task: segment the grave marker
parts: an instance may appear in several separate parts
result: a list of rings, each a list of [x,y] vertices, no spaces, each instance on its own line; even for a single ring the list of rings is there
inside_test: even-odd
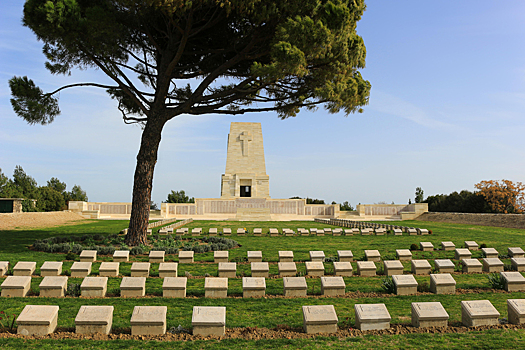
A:
[[[113,255],[113,261],[116,262],[128,262],[129,260],[129,254],[130,252],[126,250],[116,250]]]
[[[187,277],[165,277],[163,283],[163,297],[178,298],[186,298],[187,281]]]
[[[454,243],[449,241],[444,241],[446,242],[441,242],[442,250],[448,251],[455,250],[455,245]]]
[[[247,255],[248,262],[262,262],[262,251],[249,251],[248,250]]]
[[[102,277],[118,277],[119,273],[119,262],[102,262],[99,268],[99,275]]]
[[[13,276],[32,276],[36,268],[36,262],[30,262],[20,261],[14,266],[13,271]]]
[[[167,306],[135,306],[133,312],[130,322],[131,324],[131,335],[161,335],[166,333],[166,322]]]
[[[387,276],[399,275],[403,275],[403,270],[404,268],[402,263],[398,260],[388,260],[384,261],[384,271]]]
[[[482,273],[482,263],[480,262],[476,259],[463,259],[462,262],[462,269],[463,273]]]
[[[483,271],[488,272],[503,272],[504,270],[504,265],[502,261],[498,258],[484,258],[482,259],[483,263]]]
[[[227,251],[214,251],[214,263],[228,262],[229,256],[229,252]]]
[[[367,261],[379,262],[381,261],[381,257],[379,251],[377,250],[365,250],[364,253],[365,253],[365,257]]]
[[[226,311],[226,307],[214,307],[194,306],[193,309],[192,319],[193,335],[200,335],[205,337],[210,336],[225,336]]]
[[[111,332],[114,307],[112,306],[81,306],[81,307],[75,319],[75,324],[76,328],[75,333],[80,334],[94,334],[98,333],[107,335]]]
[[[499,319],[500,313],[496,309],[490,302],[489,300],[475,300],[473,301],[461,301],[462,315],[462,323],[467,327],[473,327],[489,325],[495,325],[499,324],[498,317]]]
[[[269,276],[269,266],[268,262],[252,262],[251,265],[251,276],[254,277],[261,277],[268,278]]]
[[[450,273],[444,273],[440,274],[430,274],[430,292],[437,294],[455,294],[455,290],[456,282]]]
[[[302,306],[304,328],[305,332],[309,334],[326,333],[334,333],[338,331],[337,325],[338,319],[333,305],[317,305],[313,306]]]
[[[391,318],[385,304],[355,304],[354,306],[356,318],[356,328],[357,328],[363,331],[368,330],[375,330],[390,329],[390,324]]]
[[[279,262],[293,262],[294,256],[293,251],[280,251],[278,252],[279,258]]]
[[[58,314],[59,306],[49,305],[26,305],[16,320],[17,326],[17,334],[28,336],[43,336],[54,332],[57,326]]]
[[[121,297],[141,297],[145,296],[145,289],[146,277],[129,277],[125,276],[127,277],[123,277],[120,285],[120,289]]]
[[[337,253],[339,258],[339,262],[352,262],[353,260],[353,254],[351,250],[338,250]]]
[[[525,299],[508,299],[507,302],[508,318],[508,322],[512,324],[521,324],[525,323]]]
[[[448,314],[440,302],[415,302],[411,304],[412,312],[412,325],[419,328],[438,327],[448,327],[448,322],[449,316]]]
[[[80,287],[81,289],[81,296],[86,297],[106,297],[107,285],[108,277],[85,277]]]
[[[357,261],[357,273],[361,276],[375,276],[376,274],[376,266],[374,262],[372,261]]]
[[[305,277],[283,277],[283,284],[284,296],[303,297],[307,297],[307,285]]]
[[[417,288],[418,284],[413,275],[393,275],[392,278],[396,291],[396,295],[412,295],[417,293]]]
[[[206,277],[205,280],[205,298],[226,298],[227,296],[228,282],[228,278]]]
[[[408,261],[412,260],[412,254],[410,250],[408,249],[397,249],[396,251],[396,255],[399,261]]]
[[[334,274],[337,276],[351,276],[353,275],[353,271],[352,266],[350,262],[334,262]]]
[[[316,261],[306,261],[305,264],[307,274],[311,276],[324,276],[324,266],[322,262]]]
[[[343,277],[321,277],[321,294],[324,296],[337,296],[344,295],[346,286]]]
[[[521,291],[525,290],[525,277],[519,272],[500,272],[500,273],[503,277],[505,280],[505,290],[509,292]]]
[[[71,268],[71,277],[80,278],[84,278],[88,276],[91,272],[92,263],[90,262],[74,262]]]
[[[297,273],[296,265],[295,262],[280,262],[278,263],[278,267],[279,275],[282,277],[291,276],[295,276]]]
[[[178,269],[178,263],[174,262],[164,262],[159,264],[159,277],[163,278],[168,277],[177,277]]]
[[[40,292],[40,297],[64,297],[67,288],[68,276],[45,276],[39,286]]]
[[[440,273],[453,273],[455,269],[455,266],[453,262],[449,259],[436,259],[434,260],[436,268]]]
[[[95,250],[83,250],[80,255],[80,262],[95,262],[97,257],[97,251]]]
[[[148,262],[134,262],[131,267],[131,277],[149,277],[150,263]]]
[[[1,285],[1,297],[25,297],[30,289],[31,280],[31,276],[7,276]]]
[[[431,265],[427,262],[429,261],[425,260],[421,259],[422,260],[412,260],[411,263],[411,270],[413,274],[420,275],[426,275],[430,274],[431,270]]]
[[[43,265],[41,266],[40,270],[40,274],[42,277],[51,276],[59,276],[62,272],[62,268],[63,262],[45,261]]]
[[[229,263],[219,263],[218,266],[218,277],[221,277],[232,278],[236,277],[236,264],[237,263],[233,262],[232,263],[228,262]]]
[[[247,298],[264,297],[266,288],[265,277],[242,277],[243,294],[243,298]]]

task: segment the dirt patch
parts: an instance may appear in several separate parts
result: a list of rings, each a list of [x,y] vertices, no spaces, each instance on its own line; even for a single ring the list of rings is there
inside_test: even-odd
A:
[[[487,226],[521,229],[525,229],[525,215],[521,214],[491,214],[469,213],[428,212],[419,216],[416,220],[421,221],[441,222],[446,223],[452,223]]]
[[[320,335],[314,334],[307,334],[300,328],[294,328],[282,325],[272,329],[255,327],[235,328],[226,329],[226,336],[218,337],[208,337],[196,336],[186,333],[168,333],[164,335],[152,336],[132,336],[129,329],[113,329],[111,334],[107,335],[99,334],[90,335],[76,334],[73,329],[60,328],[54,333],[44,336],[38,336],[30,337],[16,334],[16,330],[11,332],[4,329],[0,329],[0,338],[46,339],[75,339],[108,340],[146,340],[169,341],[182,341],[205,340],[218,339],[216,340],[233,339],[255,340],[268,339],[311,339]],[[407,324],[393,324],[388,330],[361,331],[351,327],[341,327],[338,332],[331,334],[322,334],[344,339],[350,337],[360,337],[366,335],[397,335],[417,333],[435,333],[439,334],[450,333],[465,333],[471,331],[482,331],[492,329],[499,329],[516,330],[525,329],[525,325],[504,324],[489,326],[471,327],[469,328],[462,325],[458,322],[455,322],[446,327],[417,328]]]
[[[65,211],[58,212],[40,212],[18,213],[0,213],[0,230],[26,229],[31,228],[51,227],[78,223],[80,221],[86,221],[88,220],[76,213]]]

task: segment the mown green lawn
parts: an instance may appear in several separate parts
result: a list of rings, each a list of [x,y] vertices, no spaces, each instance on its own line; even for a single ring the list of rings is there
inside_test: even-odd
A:
[[[301,305],[334,304],[342,327],[355,324],[353,306],[357,303],[385,303],[392,317],[392,323],[410,324],[411,302],[440,301],[450,315],[450,322],[457,323],[461,321],[460,300],[489,299],[503,316],[507,317],[506,300],[510,298],[524,298],[524,293],[492,293],[486,274],[454,274],[458,288],[471,289],[467,294],[446,295],[420,294],[416,296],[399,296],[383,294],[381,287],[381,277],[345,277],[348,292],[377,293],[355,298],[320,298],[320,279],[308,278],[308,298],[283,299],[282,279],[277,276],[278,250],[293,250],[299,274],[305,274],[304,261],[309,260],[309,250],[324,250],[326,257],[337,257],[337,250],[352,250],[355,259],[364,258],[364,249],[378,249],[384,259],[395,258],[395,249],[405,249],[422,241],[432,242],[437,249],[442,241],[451,241],[461,248],[465,240],[472,240],[496,249],[505,255],[508,247],[525,246],[525,230],[413,221],[400,223],[401,225],[423,227],[434,231],[430,236],[380,236],[268,237],[238,236],[234,233],[229,237],[239,242],[241,247],[230,250],[230,260],[243,261],[248,250],[262,250],[264,261],[269,261],[271,278],[266,281],[268,299],[242,299],[242,276],[250,276],[250,264],[245,262],[237,263],[237,278],[229,280],[228,299],[204,299],[204,274],[217,275],[217,265],[213,263],[213,252],[196,254],[194,264],[180,264],[178,273],[180,277],[188,273],[195,277],[188,280],[187,299],[162,299],[162,279],[158,278],[158,266],[152,263],[151,277],[147,281],[145,298],[118,298],[120,278],[110,278],[108,285],[109,298],[40,298],[38,286],[42,278],[38,276],[32,278],[31,296],[24,298],[0,298],[0,310],[10,314],[18,314],[26,304],[51,304],[60,306],[58,327],[73,328],[75,316],[81,305],[113,305],[115,309],[113,324],[115,328],[128,328],[133,307],[139,305],[168,305],[167,328],[180,325],[190,329],[192,307],[198,305],[227,306],[227,327],[260,327],[273,328],[283,324],[297,329],[302,326]],[[0,348],[65,348],[69,347],[88,348],[102,347],[111,348],[161,348],[176,347],[185,349],[202,348],[218,349],[229,348],[247,349],[264,347],[273,348],[302,348],[313,349],[329,347],[366,349],[379,347],[388,348],[504,348],[518,347],[524,336],[523,330],[488,330],[480,333],[475,331],[462,334],[419,334],[359,337],[342,339],[322,337],[313,340],[287,339],[250,341],[246,340],[198,341],[169,343],[116,340],[105,342],[82,340],[36,340],[0,339]],[[44,261],[56,261],[65,259],[65,254],[36,252],[27,249],[35,240],[56,236],[117,233],[129,224],[125,221],[100,220],[74,225],[43,229],[0,231],[0,261],[9,261],[13,266],[18,261],[37,261],[37,274]],[[197,221],[186,226],[190,228],[201,227],[205,233],[211,227],[229,227],[235,232],[238,227],[246,227],[250,232],[259,227],[266,233],[269,228],[322,228],[331,226],[310,222],[231,222]],[[431,252],[413,252],[415,258],[428,258],[432,265],[435,258],[453,258],[454,252],[435,251]],[[97,275],[100,261],[111,261],[111,257],[101,256],[93,266],[92,275]],[[122,276],[130,275],[131,263],[121,263],[120,272]],[[420,285],[429,283],[429,276],[416,276]],[[131,261],[147,261],[147,255],[131,257]],[[327,262],[324,267],[327,274],[333,273],[333,265]],[[68,272],[73,261],[65,261],[63,271]],[[168,255],[165,261],[178,261],[177,255]],[[70,278],[69,283],[81,283],[81,279]],[[474,258],[481,258],[481,251],[472,253]],[[410,264],[405,263],[405,272],[409,274]],[[508,264],[510,259],[502,259]]]

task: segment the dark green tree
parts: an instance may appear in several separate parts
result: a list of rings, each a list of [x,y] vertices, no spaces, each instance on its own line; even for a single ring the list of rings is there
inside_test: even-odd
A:
[[[56,94],[64,89],[81,86],[103,88],[116,100],[125,123],[142,123],[143,130],[134,177],[131,218],[126,243],[130,245],[145,243],[154,170],[163,127],[170,120],[181,115],[225,114],[236,115],[251,112],[275,111],[280,118],[294,117],[303,108],[311,110],[322,104],[331,114],[341,111],[348,114],[358,111],[369,102],[370,83],[363,79],[358,69],[365,67],[366,48],[361,37],[356,34],[356,25],[365,10],[364,0],[193,0],[27,0],[24,7],[23,23],[32,30],[43,44],[43,50],[47,59],[46,68],[53,74],[69,74],[74,69],[99,69],[111,80],[111,84],[91,82],[70,84],[46,94],[27,77],[13,77],[9,82],[14,112],[31,124],[48,124],[60,113]]]
[[[415,196],[415,203],[423,203],[424,199],[424,192],[422,188],[420,187],[416,187]]]
[[[166,203],[194,203],[194,197],[190,197],[186,195],[184,190],[176,191],[172,190],[170,194],[168,194],[167,198]]]
[[[343,211],[353,211],[355,210],[348,201],[346,201],[341,204],[340,205],[340,210]]]
[[[49,187],[60,193],[61,193],[65,192],[67,185],[66,187],[66,183],[62,182],[58,179],[54,177],[51,178],[51,179],[47,181],[47,187]]]
[[[78,185],[74,185],[71,191],[67,192],[66,201],[88,201],[87,193],[79,186]]]
[[[38,211],[59,211],[65,209],[65,202],[64,198],[63,193],[58,191],[54,188],[49,186],[43,186],[38,189],[39,194],[38,199],[36,205]]]

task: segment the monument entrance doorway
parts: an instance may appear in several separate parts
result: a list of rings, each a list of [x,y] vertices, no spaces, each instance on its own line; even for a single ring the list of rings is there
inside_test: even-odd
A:
[[[240,197],[251,197],[251,186],[240,186]]]

